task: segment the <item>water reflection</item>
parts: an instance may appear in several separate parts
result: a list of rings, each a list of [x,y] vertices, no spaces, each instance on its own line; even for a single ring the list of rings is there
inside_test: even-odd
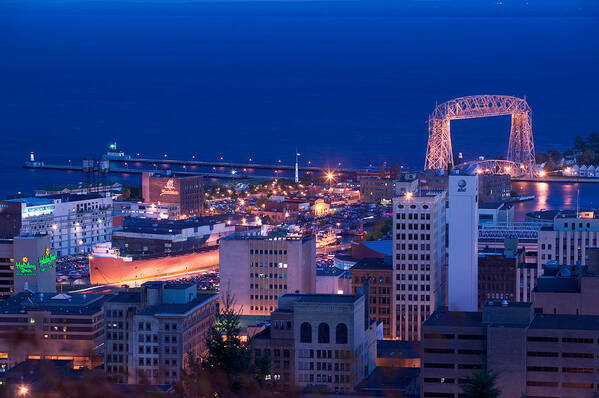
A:
[[[514,182],[511,189],[520,196],[535,195],[535,199],[531,201],[514,203],[516,220],[524,220],[525,214],[532,211],[556,209],[575,209],[578,201],[580,209],[593,209],[598,207],[599,203],[599,184],[591,183],[586,183],[582,184],[576,183]]]

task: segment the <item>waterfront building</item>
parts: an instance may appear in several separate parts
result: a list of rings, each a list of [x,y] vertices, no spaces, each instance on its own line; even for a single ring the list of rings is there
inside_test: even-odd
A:
[[[586,265],[588,254],[590,248],[598,247],[599,231],[599,214],[592,211],[570,212],[565,211],[561,212],[548,213],[547,216],[555,214],[552,225],[546,226],[541,229],[538,236],[539,252],[538,262],[540,267],[546,264],[550,261],[555,260],[564,265]],[[543,217],[542,214],[537,217]]]
[[[388,339],[395,337],[391,335],[392,313],[391,309],[392,305],[393,277],[393,265],[392,256],[382,258],[365,258],[358,261],[354,266],[350,268],[351,276],[352,293],[357,294],[362,289],[364,289],[364,284],[368,282],[369,310],[369,314],[370,318],[382,324],[383,332],[383,338]]]
[[[417,194],[407,194],[393,199],[393,282],[391,314],[391,335],[395,338],[403,340],[420,340],[422,323],[443,301],[445,282],[444,275],[446,271],[445,252],[446,238],[445,229],[445,191],[421,191]]]
[[[11,238],[18,235],[49,235],[51,239],[50,249],[59,257],[76,254],[91,253],[95,244],[110,241],[112,234],[112,197],[94,193],[82,195],[66,194],[14,199],[0,201],[0,238]]]
[[[159,203],[148,203],[125,201],[113,201],[113,211],[115,215],[121,215],[127,217],[127,216],[139,218],[145,218],[162,220],[166,219],[175,220],[180,218],[180,204],[174,203],[175,204]]]
[[[0,302],[0,367],[9,368],[28,359],[63,359],[72,360],[75,367],[93,367],[102,363],[99,354],[104,342],[104,321],[103,304],[106,298],[103,294],[67,293],[44,292],[40,293],[22,292]]]
[[[478,307],[478,258],[477,254],[478,246],[478,176],[473,176],[454,174],[449,176],[449,206],[447,222],[449,227],[448,268],[448,303],[450,310],[476,311]]]
[[[463,393],[459,382],[484,368],[497,374],[496,386],[504,397],[575,397],[590,396],[597,391],[599,380],[596,361],[596,346],[599,341],[599,316],[590,315],[546,314],[535,313],[532,303],[495,302],[488,302],[481,312],[450,311],[439,309],[429,317],[423,326],[423,352],[421,372],[422,397],[438,397],[457,398]]]
[[[105,369],[108,377],[118,382],[127,383],[174,384],[181,379],[181,369],[186,367],[185,357],[189,352],[201,357],[206,351],[205,340],[216,319],[218,294],[198,294],[196,284],[160,282],[145,282],[140,290],[131,292],[120,292],[105,302],[104,311],[106,315],[105,356]]]
[[[219,240],[219,259],[221,298],[229,294],[235,298],[235,310],[242,314],[251,315],[268,315],[277,308],[278,299],[281,294],[293,292],[306,293],[314,293],[316,288],[316,242],[313,236],[294,237],[290,236],[281,236],[274,234],[266,236],[235,233]]]
[[[18,236],[11,239],[0,239],[0,300],[24,291],[39,292],[56,292],[56,256],[50,248],[50,237],[45,235],[37,236]]]
[[[144,202],[158,204],[176,204],[180,206],[180,215],[188,217],[199,217],[203,215],[204,193],[204,184],[202,176],[179,177],[171,174],[161,174],[157,172],[144,172],[142,175],[142,194]]]
[[[271,315],[271,325],[256,335],[252,341],[253,357],[270,357],[271,373],[268,377],[283,388],[348,393],[374,370],[376,363],[376,326],[368,317],[368,304],[364,295],[354,294],[333,295],[319,294],[286,293],[280,296],[277,308]]]
[[[219,239],[234,232],[236,228],[231,219],[225,216],[209,216],[211,217],[191,218],[180,220],[159,220],[131,217],[124,218],[122,228],[113,231],[112,246],[120,251],[120,255],[158,256],[173,253],[189,252],[211,246],[216,246]]]

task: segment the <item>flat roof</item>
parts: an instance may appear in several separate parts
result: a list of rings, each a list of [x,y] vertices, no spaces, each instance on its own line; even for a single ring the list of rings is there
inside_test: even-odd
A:
[[[413,341],[389,340],[377,340],[377,358],[420,358],[421,344],[422,343]]]
[[[300,298],[296,302],[313,303],[336,303],[347,304],[356,302],[361,296],[352,294],[322,294],[300,293],[285,293],[280,297],[291,296]]]
[[[437,310],[427,318],[423,324],[425,326],[458,326],[479,327],[483,326],[482,321],[482,312],[449,311],[442,309],[441,310]]]
[[[557,329],[562,330],[566,329],[577,330],[592,330],[596,331],[599,330],[599,316],[589,315],[545,314],[537,314],[530,325],[529,329]]]
[[[141,303],[141,293],[140,291],[136,291],[134,292],[119,292],[111,297],[107,299],[107,302],[123,303]]]
[[[379,253],[389,256],[393,255],[393,240],[378,240],[376,241],[366,241],[360,242],[365,246],[370,249]]]
[[[138,311],[135,315],[182,315],[190,311],[196,307],[200,306],[213,298],[219,295],[215,293],[207,293],[205,294],[198,294],[195,299],[187,303],[181,304],[160,304],[146,307]]]
[[[29,311],[47,311],[54,315],[91,315],[100,311],[107,296],[99,294],[71,293],[59,293],[51,292],[37,293],[23,292],[4,300],[0,301],[0,314],[23,314]]]
[[[371,270],[392,271],[393,269],[392,258],[389,256],[382,258],[365,258],[360,260],[354,265],[349,270]]]

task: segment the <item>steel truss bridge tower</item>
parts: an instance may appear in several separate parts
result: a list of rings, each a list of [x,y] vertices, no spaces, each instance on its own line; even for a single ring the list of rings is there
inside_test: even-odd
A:
[[[524,99],[510,96],[490,95],[477,95],[457,98],[436,106],[434,112],[429,116],[428,125],[428,142],[425,163],[425,169],[446,169],[454,166],[450,130],[450,121],[455,120],[496,116],[511,115],[511,124],[507,160],[514,163],[521,170],[521,174],[533,176],[535,168],[535,156],[532,130],[531,109]]]

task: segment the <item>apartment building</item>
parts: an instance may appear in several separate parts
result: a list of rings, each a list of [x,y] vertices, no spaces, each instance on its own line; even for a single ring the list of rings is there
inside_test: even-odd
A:
[[[316,266],[315,262],[316,252],[315,238],[311,236],[296,237],[275,235],[261,236],[235,233],[219,240],[219,246],[221,300],[229,294],[235,298],[234,309],[245,315],[268,315],[277,308],[279,295],[286,293],[312,293],[316,291]]]
[[[171,384],[178,382],[181,376],[181,369],[186,366],[185,357],[190,352],[200,356],[206,352],[205,340],[216,318],[218,294],[198,294],[196,284],[190,284],[161,282],[145,282],[139,292],[119,293],[106,302],[106,357],[105,368],[108,376],[118,381],[128,383]]]
[[[393,276],[391,336],[401,340],[420,340],[422,323],[443,301],[443,290],[446,285],[446,258],[445,254],[446,238],[445,191],[421,191],[417,194],[407,194],[393,199]]]
[[[301,390],[314,390],[344,393],[353,391],[354,387],[374,370],[376,363],[376,324],[368,319],[367,302],[364,295],[344,295],[288,293],[280,296],[277,308],[271,315],[271,326],[253,338],[253,356],[258,357],[266,355],[271,359],[271,373],[268,377],[285,388]]]

